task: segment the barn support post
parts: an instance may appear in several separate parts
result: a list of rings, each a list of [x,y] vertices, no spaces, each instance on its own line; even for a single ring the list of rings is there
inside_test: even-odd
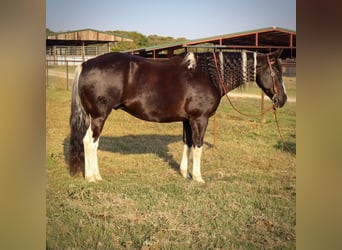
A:
[[[259,47],[259,34],[257,31],[255,34],[255,46],[258,47]]]
[[[167,52],[167,57],[170,58],[174,55],[174,51],[172,49],[168,49]]]
[[[48,60],[46,60],[46,87],[48,87]]]
[[[82,62],[86,61],[85,60],[85,45],[83,41],[82,43]]]
[[[293,43],[293,34],[290,34],[290,52],[291,56],[290,54],[291,60],[293,57],[292,53]]]
[[[54,66],[56,66],[56,56],[57,50],[56,46],[53,46],[53,54],[54,62]]]
[[[68,67],[68,62],[66,59],[66,89],[69,90],[69,83],[68,85],[69,80],[68,75],[69,77],[69,73],[68,70],[69,72]]]

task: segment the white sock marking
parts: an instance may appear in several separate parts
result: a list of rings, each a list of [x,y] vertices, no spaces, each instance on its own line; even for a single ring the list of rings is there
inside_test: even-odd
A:
[[[284,81],[282,81],[282,84],[285,95],[287,95],[286,89],[285,86]]]
[[[191,147],[189,147],[185,144],[184,143],[183,149],[183,153],[180,167],[180,171],[183,177],[188,178],[190,177],[188,171],[188,160],[190,155],[191,149]]]
[[[201,175],[200,164],[202,152],[202,146],[200,147],[195,146],[193,149],[193,168],[192,175],[194,180],[198,182],[205,183]]]
[[[85,178],[87,181],[91,181],[102,180],[102,179],[99,172],[97,156],[97,150],[99,142],[99,138],[98,140],[94,142],[92,130],[90,125],[83,139],[85,159]]]

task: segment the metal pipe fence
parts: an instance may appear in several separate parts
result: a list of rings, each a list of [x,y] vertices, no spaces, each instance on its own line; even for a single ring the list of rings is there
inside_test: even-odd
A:
[[[69,79],[73,79],[73,73],[75,72],[71,72],[71,76],[69,76],[70,68],[72,66],[76,66],[82,63],[84,61],[82,60],[76,60],[78,59],[70,60],[50,59],[46,59],[46,64],[45,68],[46,74],[46,87],[49,87],[49,68],[52,69],[53,67],[58,66],[65,66],[65,71],[55,71],[53,74],[51,69],[50,75],[51,76],[55,76],[64,78],[65,76],[66,80],[66,89],[69,90]]]

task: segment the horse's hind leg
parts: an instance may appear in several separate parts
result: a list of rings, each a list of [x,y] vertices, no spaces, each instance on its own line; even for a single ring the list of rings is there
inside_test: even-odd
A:
[[[94,141],[92,128],[91,127],[91,123],[83,139],[84,148],[85,164],[85,180],[88,181],[93,182],[97,180],[101,180],[101,177],[98,172],[98,176],[95,175],[95,172],[98,171],[97,152],[98,144],[99,140]]]
[[[102,180],[102,178],[99,171],[97,155],[97,151],[99,143],[99,137],[103,127],[105,119],[103,118],[102,118],[91,119],[90,125],[83,139],[85,159],[85,177],[86,181],[88,181],[92,182]]]

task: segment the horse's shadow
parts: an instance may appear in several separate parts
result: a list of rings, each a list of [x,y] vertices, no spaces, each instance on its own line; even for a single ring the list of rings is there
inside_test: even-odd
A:
[[[181,142],[181,135],[167,135],[150,134],[146,135],[128,135],[116,137],[102,136],[100,138],[98,150],[106,151],[116,153],[127,155],[142,154],[156,154],[160,158],[167,162],[171,168],[177,171],[179,170],[179,163],[174,159],[172,154],[169,152],[168,145],[169,145],[175,142]],[[69,149],[70,137],[65,138],[63,143],[64,157],[66,163],[69,164]]]
[[[276,145],[272,146],[275,148],[281,150],[285,152],[288,152],[292,154],[292,155],[296,155],[296,143],[288,141],[284,142],[285,141],[278,141]]]

